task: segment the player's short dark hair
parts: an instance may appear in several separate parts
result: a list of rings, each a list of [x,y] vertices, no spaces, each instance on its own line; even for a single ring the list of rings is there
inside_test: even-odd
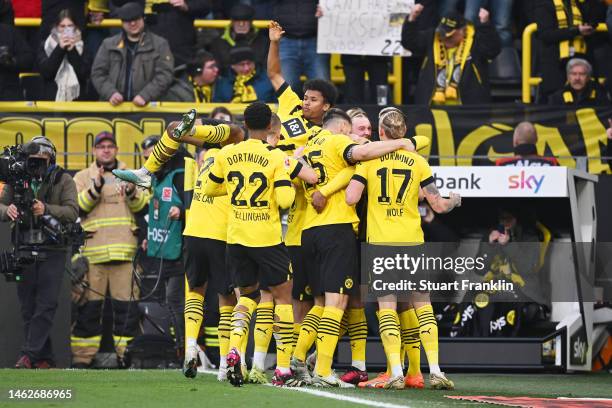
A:
[[[345,120],[348,124],[352,124],[352,120],[348,114],[342,110],[337,108],[332,108],[324,114],[322,120],[323,127],[324,126],[333,121],[338,120]]]
[[[320,79],[312,79],[308,80],[304,83],[303,90],[304,93],[309,90],[318,91],[322,94],[324,100],[332,106],[335,104],[338,96],[337,88],[330,82],[326,80]]]
[[[276,113],[272,113],[271,118],[271,125],[272,127],[276,126],[280,126],[282,122],[280,118]]]
[[[246,107],[244,114],[244,121],[247,128],[251,130],[264,130],[268,128],[270,124],[271,120],[272,112],[268,105],[262,102],[255,102]]]

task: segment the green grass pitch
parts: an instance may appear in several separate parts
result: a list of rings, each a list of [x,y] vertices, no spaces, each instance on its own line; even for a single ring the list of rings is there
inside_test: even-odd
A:
[[[62,406],[95,408],[146,407],[264,407],[309,408],[374,406],[391,408],[414,407],[475,406],[479,404],[447,399],[443,395],[488,395],[550,397],[589,397],[612,398],[612,376],[608,374],[571,374],[565,375],[525,374],[449,374],[456,384],[456,391],[408,390],[399,391],[369,390],[308,389],[317,392],[324,392],[324,395],[315,395],[303,392],[258,385],[247,385],[237,389],[226,383],[219,383],[214,375],[200,373],[196,379],[185,379],[178,370],[114,370],[110,371],[94,370],[15,370],[5,369],[0,371],[0,407],[58,407]],[[72,389],[73,400],[24,401],[12,402],[8,397],[8,389]],[[355,398],[359,400],[344,401],[332,398],[336,396]]]

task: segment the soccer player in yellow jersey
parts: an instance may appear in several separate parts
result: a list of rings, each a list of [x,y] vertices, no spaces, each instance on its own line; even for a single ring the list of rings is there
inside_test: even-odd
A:
[[[304,95],[302,100],[291,88],[282,75],[279,51],[279,44],[284,32],[278,22],[272,21],[269,27],[269,33],[270,45],[267,63],[267,70],[268,76],[275,90],[278,101],[278,109],[277,113],[282,122],[281,133],[282,140],[278,143],[278,148],[285,150],[293,150],[305,145],[308,139],[320,131],[323,116],[334,104],[337,98],[337,90],[331,82],[320,79],[309,78],[305,83],[303,89]]]
[[[259,296],[258,284],[261,274],[267,283],[275,301],[273,331],[277,348],[277,368],[272,379],[272,385],[297,385],[289,366],[292,349],[293,325],[293,309],[291,303],[291,266],[286,248],[283,244],[279,210],[289,208],[295,198],[295,192],[291,184],[291,177],[300,173],[303,166],[299,162],[291,169],[291,160],[283,153],[275,149],[269,149],[265,141],[269,133],[272,112],[266,104],[257,102],[246,107],[244,114],[245,125],[249,131],[250,139],[244,142],[226,147],[218,154],[209,174],[205,189],[206,196],[216,196],[226,194],[230,196],[230,212],[228,221],[227,246],[228,261],[235,286],[239,288],[241,296],[232,314],[230,349],[227,359],[229,381],[236,386],[242,385],[243,379],[240,367],[241,359],[239,347],[246,333]]]
[[[204,195],[204,186],[216,156],[221,151],[217,148],[210,148],[206,152],[193,189],[193,196],[187,218],[184,232],[185,266],[188,287],[186,291],[185,311],[186,341],[185,359],[183,372],[186,377],[193,378],[197,373],[197,339],[203,318],[203,304],[208,282],[213,285],[218,297],[220,315],[218,329],[220,360],[218,378],[221,382],[226,379],[226,356],[228,352],[231,314],[236,302],[231,280],[225,264],[225,258],[227,234],[227,223],[230,205],[228,196],[212,197]]]
[[[212,125],[196,125],[196,112],[194,108],[186,114],[184,114],[180,122],[171,122],[168,126],[162,137],[145,163],[144,166],[137,170],[114,170],[113,173],[118,178],[145,188],[149,188],[151,184],[151,175],[160,169],[173,155],[179,147],[182,142],[192,144],[197,146],[201,146],[205,143],[221,143],[222,145],[240,142],[244,137],[242,130],[239,126],[231,124],[227,124],[216,121],[211,121]]]
[[[385,155],[377,159],[359,163],[356,167],[355,174],[346,190],[346,203],[351,206],[358,202],[365,190],[368,195],[367,220],[367,242],[375,244],[394,243],[414,244],[424,242],[418,205],[419,189],[422,189],[425,197],[436,212],[445,213],[461,205],[461,197],[451,192],[448,200],[441,197],[435,185],[431,170],[426,160],[420,155],[405,151],[397,151]],[[397,298],[395,293],[379,297],[379,324],[381,336],[391,371],[389,378],[384,384],[384,388],[400,389],[405,387],[400,355],[401,345],[400,317],[397,312]],[[440,370],[437,364],[437,328],[432,311],[427,312],[423,309],[420,329],[422,333],[427,325],[426,335],[420,338],[425,348],[435,340],[436,357],[435,362],[429,361],[431,373],[430,380],[432,384],[445,384],[445,388],[452,389],[453,385]],[[406,131],[406,126],[403,114],[395,108],[387,108],[381,112],[379,123],[380,140],[395,140],[403,137]],[[436,327],[434,334],[429,329]],[[421,317],[417,310],[417,316],[421,322]]]
[[[332,373],[331,365],[338,338],[341,322],[348,300],[348,296],[356,290],[357,267],[356,263],[357,251],[354,227],[358,221],[354,207],[346,204],[342,190],[328,196],[327,204],[321,212],[317,212],[310,204],[307,208],[302,235],[302,243],[306,256],[306,265],[313,293],[316,297],[313,309],[317,308],[320,319],[316,336],[317,340],[317,361],[312,382],[318,386],[353,386],[343,382]],[[320,175],[316,186],[305,184],[306,197],[310,201],[315,188],[323,187],[333,179],[343,170],[359,161],[376,158],[399,149],[414,149],[413,143],[407,139],[373,142],[361,145],[355,144],[348,136],[351,130],[351,119],[342,110],[331,108],[324,117],[322,131],[308,141],[303,153],[311,166]],[[304,361],[298,357],[297,369],[303,372]]]

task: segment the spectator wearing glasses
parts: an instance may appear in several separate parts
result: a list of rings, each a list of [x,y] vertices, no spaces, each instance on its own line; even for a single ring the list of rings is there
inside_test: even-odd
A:
[[[185,102],[210,103],[213,99],[215,91],[215,87],[219,74],[219,69],[216,60],[213,55],[201,49],[194,59],[186,68],[174,82],[169,90],[165,100]]]

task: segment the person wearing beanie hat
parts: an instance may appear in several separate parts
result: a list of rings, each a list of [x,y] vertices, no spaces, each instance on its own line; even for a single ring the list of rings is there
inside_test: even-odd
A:
[[[249,103],[257,101],[266,102],[272,102],[276,101],[273,88],[264,70],[257,65],[255,61],[255,52],[249,47],[238,47],[231,49],[229,55],[230,69],[226,70],[218,82],[216,87],[216,91],[213,102]]]
[[[261,30],[253,26],[252,22],[255,14],[255,9],[249,5],[243,4],[237,4],[231,8],[230,13],[231,24],[226,27],[221,37],[215,39],[211,45],[210,50],[219,63],[222,71],[226,69],[231,65],[230,56],[230,51],[234,48],[248,46],[254,51],[254,61],[259,65],[264,66],[267,56],[269,44],[268,35],[266,30]]]

